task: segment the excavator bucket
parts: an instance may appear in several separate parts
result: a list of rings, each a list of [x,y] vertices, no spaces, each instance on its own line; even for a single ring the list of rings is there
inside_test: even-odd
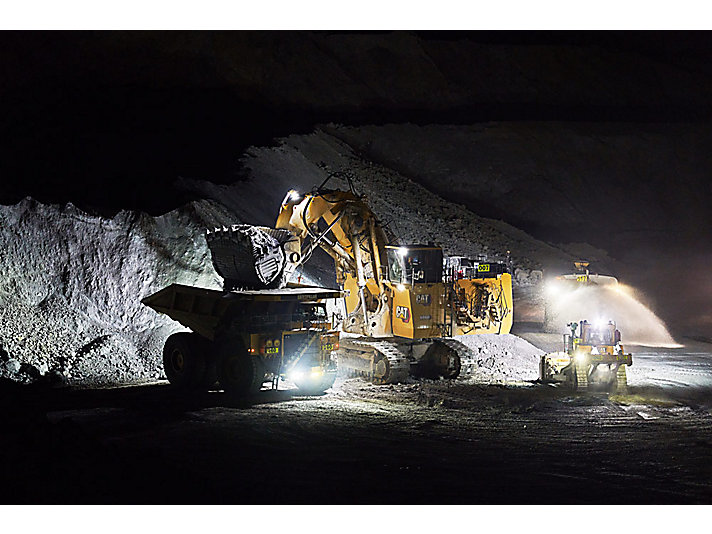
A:
[[[285,286],[284,274],[287,260],[283,245],[293,237],[288,231],[245,225],[233,225],[229,227],[220,227],[208,232],[206,238],[210,249],[215,270],[224,280],[224,290],[278,288]]]

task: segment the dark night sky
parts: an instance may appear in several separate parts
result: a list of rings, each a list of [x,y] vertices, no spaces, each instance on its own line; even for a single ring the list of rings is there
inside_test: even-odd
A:
[[[626,85],[639,85],[640,100],[617,99],[615,84],[606,98],[559,99],[559,80],[546,81],[515,98],[501,99],[475,92],[450,102],[438,95],[415,98],[403,91],[404,86],[421,84],[418,74],[401,67],[393,51],[378,45],[390,34],[374,32],[338,45],[341,49],[375,43],[366,60],[318,76],[324,43],[355,35],[334,33],[244,32],[3,32],[0,36],[0,169],[4,185],[0,202],[12,203],[27,195],[49,202],[71,202],[105,213],[121,208],[137,208],[156,213],[176,207],[184,198],[170,186],[180,176],[226,183],[239,179],[238,157],[247,146],[269,144],[274,136],[309,132],[316,123],[332,121],[348,124],[377,124],[391,122],[439,123],[473,123],[489,120],[648,121],[707,121],[712,115],[712,98],[689,98],[682,83],[668,90],[664,99],[651,102],[646,96],[646,81],[633,73],[619,84],[621,91],[631,91]],[[581,50],[593,66],[619,54],[673,66],[703,84],[710,84],[712,40],[708,32],[484,32],[420,32],[405,34],[411,41],[398,44],[395,54],[408,55],[410,45],[447,43],[454,51],[438,64],[448,84],[459,88],[472,82],[462,72],[471,68],[456,51],[480,47],[511,47],[531,51],[532,62],[549,61],[538,56],[542,46],[557,50]],[[485,74],[500,79],[516,75],[522,64],[509,64],[506,55]],[[343,88],[349,98],[340,98],[337,76],[345,71],[352,86]],[[363,89],[364,98],[359,101],[359,90],[382,82],[384,88],[375,99]],[[555,67],[568,77],[565,53]],[[301,99],[293,97],[295,90],[303,91]],[[258,74],[241,72],[250,68]],[[619,75],[612,70],[611,81]]]

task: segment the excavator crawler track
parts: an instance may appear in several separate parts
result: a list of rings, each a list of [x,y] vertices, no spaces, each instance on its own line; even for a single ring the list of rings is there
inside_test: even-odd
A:
[[[399,350],[396,344],[386,341],[341,339],[340,343],[341,347],[340,366],[350,369],[352,373],[368,378],[375,384],[388,384],[402,382],[408,378],[410,370],[410,363],[406,355]]]
[[[359,376],[367,378],[376,384],[388,384],[406,381],[410,373],[411,366],[408,356],[403,352],[398,344],[383,340],[341,339],[341,349],[340,365],[351,376]],[[464,378],[473,374],[476,368],[476,354],[464,344],[457,340],[450,338],[439,338],[433,343],[439,343],[447,347],[456,354],[459,359],[459,363],[456,367],[457,375],[446,377],[451,379]]]
[[[473,374],[476,368],[476,354],[471,349],[461,342],[452,338],[442,338],[437,340],[456,352],[460,359],[460,370],[459,375],[455,378],[462,378]]]

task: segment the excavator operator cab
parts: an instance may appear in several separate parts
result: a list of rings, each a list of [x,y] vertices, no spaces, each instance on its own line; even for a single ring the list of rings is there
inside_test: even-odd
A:
[[[390,246],[386,246],[388,265],[388,279],[393,283],[401,284],[436,283],[442,282],[443,251],[439,247],[415,245],[405,246]]]

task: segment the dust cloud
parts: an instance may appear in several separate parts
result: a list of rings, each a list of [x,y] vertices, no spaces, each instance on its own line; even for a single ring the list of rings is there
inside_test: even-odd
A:
[[[578,286],[572,287],[565,283],[551,281],[547,284],[546,299],[546,327],[548,331],[563,333],[567,331],[566,323],[584,320],[591,322],[613,320],[621,332],[623,344],[627,343],[655,347],[678,348],[682,346],[674,340],[663,321],[637,298],[635,290],[623,284]]]

